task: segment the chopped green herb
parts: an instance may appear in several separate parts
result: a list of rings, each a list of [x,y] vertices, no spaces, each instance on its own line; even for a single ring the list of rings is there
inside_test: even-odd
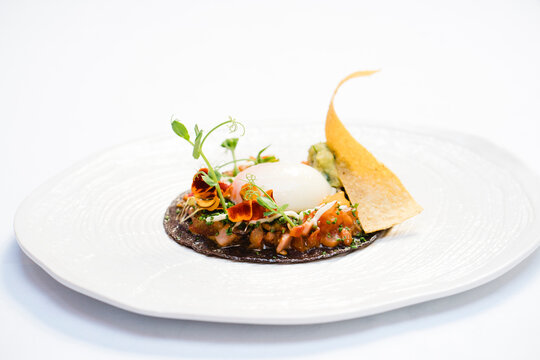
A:
[[[331,221],[330,220],[326,220],[326,224],[331,224]]]
[[[358,248],[361,244],[367,241],[367,240],[364,236],[357,238],[353,238],[353,241],[350,247],[354,249]]]

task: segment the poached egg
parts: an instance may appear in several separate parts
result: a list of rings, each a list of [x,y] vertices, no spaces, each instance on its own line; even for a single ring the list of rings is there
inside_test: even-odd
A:
[[[254,183],[262,188],[266,191],[273,190],[273,196],[278,206],[288,204],[287,210],[298,211],[314,208],[320,204],[324,198],[335,193],[335,189],[331,187],[326,179],[319,171],[308,165],[300,163],[280,162],[265,163],[252,166],[244,170],[237,175],[232,183],[231,198],[235,204],[242,202],[243,200],[240,195],[240,191],[243,186],[248,183],[246,176],[252,175],[255,177]]]

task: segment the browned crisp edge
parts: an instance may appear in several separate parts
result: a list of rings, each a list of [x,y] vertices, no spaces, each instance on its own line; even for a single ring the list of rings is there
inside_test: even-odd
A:
[[[199,253],[209,256],[217,257],[239,262],[244,262],[268,264],[287,264],[302,263],[326,259],[340,255],[348,254],[368,246],[384,234],[384,230],[363,236],[368,240],[360,244],[355,248],[343,245],[340,245],[333,248],[325,247],[313,248],[305,252],[301,252],[290,248],[287,255],[282,255],[276,254],[275,249],[271,248],[258,250],[247,249],[248,241],[247,237],[240,243],[236,245],[224,247],[220,247],[212,240],[200,235],[190,232],[187,224],[178,222],[178,214],[176,213],[177,205],[186,193],[184,192],[177,197],[166,210],[163,223],[165,230],[169,237],[179,244],[190,248]]]

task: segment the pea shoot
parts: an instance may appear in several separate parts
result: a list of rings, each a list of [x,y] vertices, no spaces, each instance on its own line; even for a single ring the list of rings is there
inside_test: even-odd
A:
[[[261,156],[263,152],[267,150],[270,146],[271,145],[269,145],[260,150],[255,159],[254,163],[255,165],[258,164],[272,162],[277,162],[278,160],[275,156],[271,155],[267,156]]]
[[[220,145],[230,151],[233,156],[233,160],[221,164],[214,167],[215,170],[219,170],[227,165],[234,164],[236,171],[238,171],[237,167],[237,163],[244,161],[252,162],[252,165],[255,165],[264,163],[275,162],[279,161],[279,159],[273,155],[261,156],[262,154],[270,145],[267,146],[258,152],[257,157],[253,158],[254,157],[248,158],[236,159],[236,154],[235,152],[238,140],[235,138],[230,138],[232,139],[227,139]],[[233,170],[233,175],[234,174],[235,170]],[[236,141],[236,143],[233,142]]]
[[[238,143],[239,138],[229,138],[222,142],[221,147],[222,147],[230,151],[232,155],[234,167],[233,170],[233,176],[237,175],[239,171],[237,164],[238,160],[237,162],[235,151]]]
[[[279,215],[283,217],[293,228],[297,225],[285,214],[285,210],[288,206],[288,203],[280,207],[268,193],[255,183],[256,177],[252,174],[247,174],[246,178],[249,185],[249,188],[245,195],[247,198],[251,198],[255,197],[258,204],[269,210],[262,215],[266,216],[275,215]]]
[[[203,151],[204,144],[209,135],[219,128],[223,126],[227,125],[230,133],[236,132],[240,126],[242,129],[242,136],[245,132],[245,129],[243,125],[231,117],[229,119],[217,125],[209,131],[208,131],[203,138],[204,131],[196,125],[194,127],[194,140],[192,141],[189,133],[185,125],[175,119],[171,123],[173,131],[179,136],[187,141],[193,148],[192,157],[196,159],[202,158],[206,164],[208,169],[208,174],[202,174],[202,180],[211,187],[215,187],[222,206],[225,211],[228,208],[219,184],[219,180],[221,179],[221,173],[213,168]]]

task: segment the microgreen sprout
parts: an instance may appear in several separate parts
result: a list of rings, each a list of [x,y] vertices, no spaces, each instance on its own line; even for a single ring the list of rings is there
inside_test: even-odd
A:
[[[189,132],[184,124],[175,119],[171,123],[172,128],[175,133],[192,145],[193,149],[192,155],[194,159],[202,158],[206,164],[208,169],[208,174],[204,173],[202,176],[203,181],[210,186],[215,187],[222,206],[225,211],[227,208],[227,204],[225,200],[218,181],[221,179],[221,173],[213,168],[203,151],[203,145],[210,134],[220,127],[227,125],[230,133],[237,131],[240,126],[242,129],[242,136],[245,132],[244,126],[233,118],[229,116],[229,119],[217,125],[209,131],[208,131],[203,138],[204,131],[196,125],[194,127],[194,139],[192,142]]]
[[[238,169],[236,156],[235,152],[238,142],[239,138],[228,138],[222,142],[221,147],[222,147],[230,151],[232,155],[234,167],[233,170],[233,176],[237,175],[239,171]]]
[[[249,158],[235,159],[235,152],[232,151],[233,157],[233,161],[226,162],[222,164],[215,166],[213,169],[218,170],[228,165],[232,164],[236,167],[237,163],[244,161],[252,162],[252,165],[256,165],[258,164],[272,162],[276,162],[280,160],[273,155],[261,156],[262,154],[270,145],[268,145],[258,152],[257,157],[253,158]],[[225,145],[224,146],[225,142],[220,145],[228,150],[230,148]],[[236,150],[236,143],[233,149]],[[225,141],[234,140],[232,139],[228,139]]]
[[[362,236],[358,238],[356,237],[354,237],[351,245],[349,246],[354,249],[358,248],[361,244],[367,241],[368,240],[364,237]]]
[[[282,205],[281,207],[277,205],[273,198],[263,189],[255,183],[256,177],[252,174],[247,174],[246,179],[249,185],[249,187],[244,196],[249,199],[255,197],[258,204],[262,206],[268,210],[267,212],[264,212],[264,216],[279,215],[283,217],[293,228],[297,225],[285,214],[285,210],[288,206],[288,204]]]
[[[269,148],[271,146],[269,145],[260,150],[254,162],[254,164],[257,164],[271,162],[275,162],[279,160],[274,156],[273,155],[267,156],[261,156],[263,152]]]

